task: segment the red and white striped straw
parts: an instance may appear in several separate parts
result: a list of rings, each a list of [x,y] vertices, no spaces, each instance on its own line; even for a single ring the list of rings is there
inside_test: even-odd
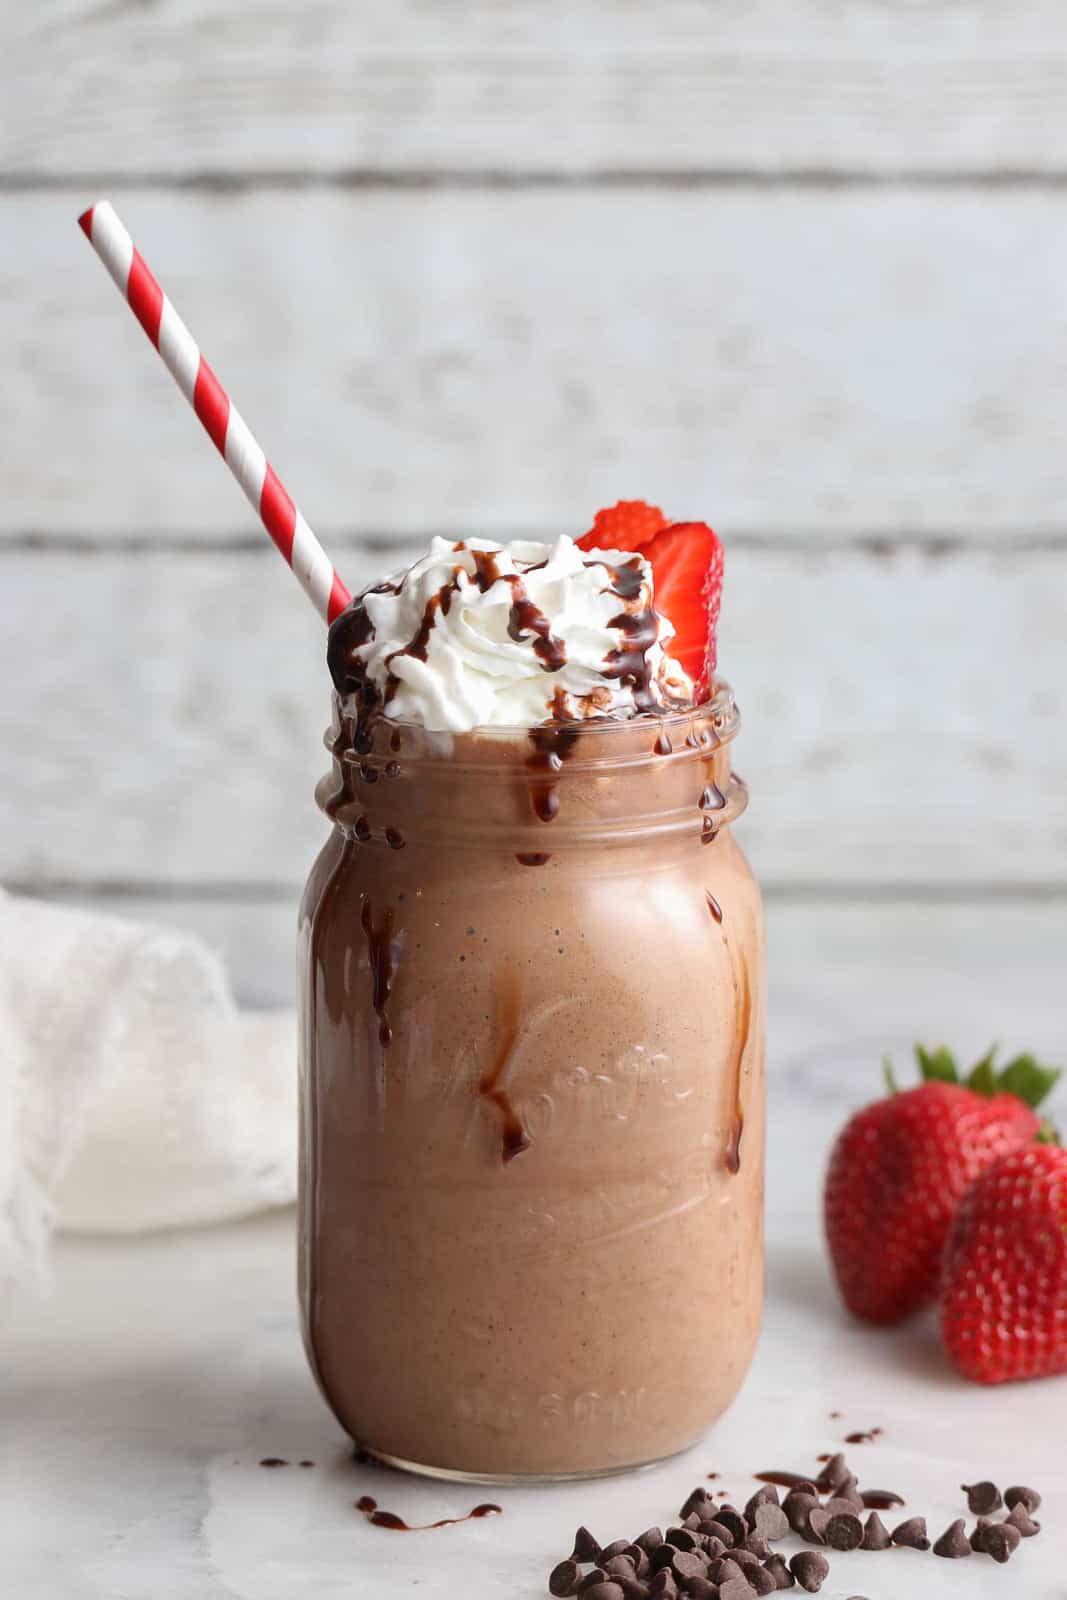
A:
[[[331,623],[352,598],[323,548],[267,460],[266,456],[200,351],[191,334],[147,266],[109,201],[88,208],[77,220],[149,338],[262,521],[265,528],[323,618]]]

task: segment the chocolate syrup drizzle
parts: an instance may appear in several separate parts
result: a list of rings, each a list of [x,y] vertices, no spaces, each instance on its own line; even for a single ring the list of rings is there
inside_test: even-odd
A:
[[[363,651],[375,634],[365,603],[368,594],[399,594],[405,580],[387,580],[363,591],[330,626],[327,664],[339,697],[355,697],[356,709],[351,743],[358,754],[370,753],[375,722],[386,712],[400,684],[391,664],[401,654],[425,661],[437,616],[447,616],[464,567],[457,564],[452,577],[428,598],[419,625],[408,644],[388,657],[386,683],[382,689],[368,676]],[[639,610],[625,609],[607,623],[622,635],[623,643],[607,655],[601,669],[603,677],[631,690],[636,712],[662,714],[667,708],[653,696],[650,651],[659,638],[659,615],[648,605]],[[497,551],[470,551],[475,569],[472,580],[484,594],[498,580],[507,583],[513,596],[506,631],[516,643],[532,636],[534,653],[545,672],[559,672],[567,661],[566,645],[552,633],[550,619],[530,598],[521,573],[501,573]],[[531,798],[536,817],[548,823],[559,813],[555,779],[578,734],[572,729],[545,724],[531,731],[536,749],[528,764],[532,773]],[[611,580],[605,590],[628,606],[640,596],[646,583],[640,557],[613,567],[596,560],[586,561],[586,567],[603,566]],[[570,719],[568,695],[559,687],[551,697],[550,710],[556,724]],[[349,797],[346,776],[337,795],[331,796],[326,807],[332,816]],[[377,779],[377,770],[364,763],[360,774],[368,783]],[[347,728],[334,743],[334,753],[339,762]],[[656,749],[669,754],[670,739],[663,733]],[[548,564],[543,560],[525,569],[533,572]],[[595,706],[598,691],[585,698]]]
[[[370,897],[364,897],[361,915],[362,926],[367,939],[368,956],[372,979],[372,1004],[379,1021],[379,1041],[384,1049],[392,1041],[392,1028],[388,1019],[387,1010],[399,949],[399,940],[394,938],[395,909],[390,905],[385,908],[380,922],[376,928]]]
[[[717,924],[721,925],[723,921],[723,912],[719,903],[715,897],[711,892],[706,890],[705,897],[709,911],[713,919]]]
[[[742,947],[731,943],[725,930],[723,909],[714,895],[705,889],[705,899],[709,913],[721,932],[722,941],[730,964],[734,991],[735,1013],[733,1035],[732,1090],[733,1107],[724,1161],[727,1170],[735,1175],[741,1170],[741,1144],[744,1131],[743,1084],[743,1065],[751,1031],[752,1015],[752,994],[747,962]]]
[[[531,1141],[514,1106],[504,1080],[518,1041],[521,1021],[519,984],[517,975],[505,968],[498,987],[496,1012],[497,1046],[492,1064],[479,1080],[478,1093],[495,1106],[500,1116],[502,1143],[501,1149],[502,1161],[506,1164],[529,1148]]]
[[[354,1504],[372,1525],[396,1531],[427,1531],[443,1527],[457,1525],[468,1521],[502,1513],[502,1507],[492,1503],[479,1504],[464,1516],[440,1519],[431,1523],[422,1525],[410,1525],[394,1513],[379,1509],[376,1500],[369,1496],[362,1496]]]
[[[734,1108],[725,1160],[726,1169],[735,1176],[741,1169],[741,1145],[744,1129],[744,1116],[742,1098],[742,1078],[743,1062],[751,1027],[751,987],[746,959],[739,947],[736,951],[738,972],[735,977],[736,1009],[736,1024],[735,1028],[736,1052],[733,1068],[733,1090]]]

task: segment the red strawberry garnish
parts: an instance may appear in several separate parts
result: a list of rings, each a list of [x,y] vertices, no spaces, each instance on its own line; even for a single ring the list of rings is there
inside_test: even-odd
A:
[[[998,1158],[1033,1141],[1042,1127],[1034,1109],[1059,1075],[1022,1055],[997,1074],[991,1050],[961,1083],[952,1054],[943,1048],[933,1053],[917,1048],[923,1084],[899,1093],[886,1066],[891,1095],[859,1111],[846,1125],[832,1151],[824,1192],[824,1226],[840,1292],[853,1314],[876,1323],[894,1323],[918,1309],[935,1296],[945,1240],[955,1212],[970,1183]]]
[[[660,531],[667,526],[667,519],[659,508],[639,500],[620,501],[613,507],[602,509],[595,514],[592,529],[577,542],[582,548],[638,552]]]
[[[712,679],[716,665],[716,633],[721,604],[724,565],[722,544],[715,532],[704,522],[666,523],[661,511],[640,501],[628,501],[596,513],[593,529],[577,542],[583,548],[634,551],[648,559],[653,569],[655,610],[674,625],[675,635],[668,645],[669,653],[702,690]]]
[[[655,609],[675,626],[675,634],[667,649],[698,687],[706,687],[714,675],[717,658],[717,626],[721,604],[724,569],[723,547],[718,537],[706,523],[674,523],[657,534],[641,551],[653,567]]]
[[[1037,1143],[1000,1159],[972,1184],[959,1207],[946,1248],[941,1289],[941,1326],[947,1353],[962,1375],[986,1384],[1067,1373],[1067,1150]]]

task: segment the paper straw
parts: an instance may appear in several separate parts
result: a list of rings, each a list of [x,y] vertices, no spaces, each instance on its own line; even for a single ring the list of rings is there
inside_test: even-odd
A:
[[[259,517],[321,616],[329,623],[348,605],[351,596],[315,535],[282,484],[257,441],[204,358],[188,330],[143,259],[110,203],[103,201],[88,209],[78,218],[79,224]]]

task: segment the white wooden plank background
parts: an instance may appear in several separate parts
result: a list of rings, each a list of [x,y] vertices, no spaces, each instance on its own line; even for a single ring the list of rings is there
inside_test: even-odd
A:
[[[825,975],[869,993],[886,967],[884,1038],[902,973],[935,1023],[938,985],[960,1015],[971,991],[994,1006],[999,963],[1033,974],[1034,995],[1054,988],[1067,946],[1067,514],[1067,13],[1051,0],[897,2],[577,0],[565,10],[511,0],[316,0],[295,10],[270,0],[41,0],[0,20],[0,471],[0,881],[196,927],[223,944],[246,999],[288,1000],[294,894],[321,832],[311,799],[327,699],[321,633],[73,224],[77,211],[111,184],[135,235],[354,584],[397,564],[431,531],[572,532],[598,503],[638,492],[719,522],[731,549],[722,652],[748,718],[738,759],[754,789],[743,837],[768,887],[776,981],[792,1012],[846,1025]]]
[[[284,196],[127,193],[120,205],[133,234],[315,525],[374,533],[458,525],[480,531],[572,525],[597,505],[635,491],[712,514],[726,529],[1044,534],[1067,523],[1067,204],[1029,193],[823,192],[498,192],[368,193],[329,189]],[[87,193],[67,189],[7,200],[7,227],[18,244],[0,268],[0,338],[12,380],[0,389],[0,425],[8,460],[0,529],[137,533],[247,527],[240,501],[73,221]]]
[[[8,173],[38,177],[98,171],[218,176],[459,170],[504,173],[831,171],[893,174],[903,168],[952,177],[963,171],[1063,171],[1067,166],[1063,97],[1067,65],[1067,20],[1059,0],[990,0],[840,4],[838,0],[572,0],[565,5],[531,0],[305,0],[299,6],[277,0],[39,0],[11,10],[11,113],[3,119],[0,159]]]

